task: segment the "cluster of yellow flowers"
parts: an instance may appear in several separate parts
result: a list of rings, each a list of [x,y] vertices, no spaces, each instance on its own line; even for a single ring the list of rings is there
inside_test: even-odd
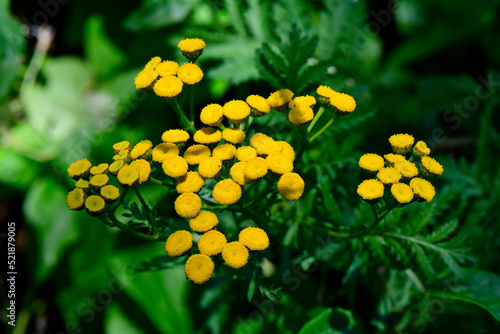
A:
[[[201,284],[209,280],[213,273],[215,266],[211,257],[221,254],[224,261],[227,265],[233,268],[238,269],[246,265],[249,257],[249,251],[259,251],[267,249],[269,245],[269,239],[265,231],[256,227],[248,227],[239,232],[238,241],[228,242],[226,236],[220,231],[213,229],[218,223],[217,216],[211,212],[207,211],[203,211],[189,221],[190,228],[197,233],[198,238],[197,245],[199,253],[193,254],[188,258],[185,264],[185,273],[188,279],[197,284]],[[175,257],[182,255],[191,249],[193,245],[193,234],[186,230],[180,230],[171,234],[168,238],[165,245],[165,250],[169,256]]]
[[[287,88],[271,93],[268,98],[257,95],[250,95],[244,100],[231,100],[222,105],[213,103],[206,106],[198,113],[202,128],[196,130],[192,95],[189,120],[182,109],[185,92],[182,87],[195,85],[203,79],[204,74],[200,67],[194,63],[203,51],[205,44],[201,39],[191,38],[180,41],[178,47],[189,62],[182,65],[174,61],[153,57],[135,77],[135,88],[152,90],[171,104],[183,129],[171,129],[164,132],[161,138],[162,142],[155,146],[148,140],[141,141],[132,149],[128,140],[113,145],[114,162],[93,167],[87,159],[76,161],[68,169],[68,174],[77,181],[75,189],[68,194],[67,205],[72,210],[86,209],[91,215],[99,215],[106,211],[106,203],[117,200],[120,195],[119,184],[125,189],[149,181],[174,187],[179,195],[173,204],[178,215],[189,220],[189,225],[192,231],[182,230],[172,233],[166,241],[165,250],[169,256],[180,256],[192,248],[194,235],[201,235],[197,240],[198,254],[190,255],[184,267],[188,278],[196,283],[206,282],[213,274],[214,264],[210,257],[220,254],[228,266],[239,269],[247,263],[250,251],[265,250],[269,245],[269,239],[265,231],[256,227],[247,227],[240,232],[238,241],[228,242],[224,233],[213,229],[218,223],[217,215],[206,210],[214,202],[220,205],[219,210],[238,203],[243,195],[243,188],[263,178],[268,182],[268,190],[274,187],[283,198],[292,201],[297,200],[303,195],[305,184],[300,175],[294,172],[295,150],[288,142],[276,140],[263,133],[257,132],[247,138],[248,130],[254,118],[268,115],[273,109],[284,114],[293,125],[303,127],[312,121],[310,128],[317,122],[313,109],[317,99],[310,95],[294,97],[294,93]],[[326,86],[319,86],[316,92],[321,106],[316,118],[320,117],[325,107],[330,108],[338,115],[348,114],[356,108],[356,102],[351,96],[337,92]],[[199,193],[205,185],[206,179],[214,179],[216,183],[212,191],[213,200],[199,197]],[[116,175],[117,186],[109,185],[109,175]],[[155,174],[150,178],[152,168]],[[127,192],[121,192],[123,198]]]
[[[67,206],[72,210],[80,210],[85,208],[88,213],[94,216],[100,215],[106,208],[106,203],[111,203],[118,199],[120,192],[118,187],[111,185],[109,175],[116,176],[119,184],[124,187],[130,187],[136,184],[141,184],[147,181],[151,171],[150,161],[152,147],[152,143],[148,140],[144,140],[139,143],[131,150],[131,144],[127,141],[123,141],[113,145],[113,150],[114,154],[112,163],[102,163],[96,166],[92,166],[86,158],[72,163],[67,170],[69,176],[77,181],[75,185],[75,189],[68,193],[66,201]]]
[[[384,188],[389,187],[392,196],[397,203],[404,204],[408,204],[414,200],[430,202],[435,195],[435,190],[433,186],[426,178],[430,178],[441,175],[443,171],[443,167],[434,159],[428,156],[431,151],[423,141],[419,141],[414,145],[414,137],[408,134],[397,134],[390,137],[389,140],[394,153],[387,154],[382,157],[376,154],[368,153],[362,156],[359,160],[359,166],[370,175],[376,176],[376,179],[371,179],[363,181],[358,187],[357,192],[367,202],[372,203],[381,198],[384,194]],[[420,173],[423,178],[416,177]],[[413,161],[420,164],[419,168]]]
[[[203,72],[194,62],[202,52],[206,44],[200,39],[185,39],[179,43],[179,47],[183,53],[191,62],[181,65],[174,61],[168,60],[162,61],[161,57],[154,57],[146,64],[144,68],[137,76],[135,80],[135,85],[137,89],[150,89],[152,86],[154,91],[158,96],[168,99],[173,99],[181,93],[184,85],[193,85],[201,81],[203,77]]]

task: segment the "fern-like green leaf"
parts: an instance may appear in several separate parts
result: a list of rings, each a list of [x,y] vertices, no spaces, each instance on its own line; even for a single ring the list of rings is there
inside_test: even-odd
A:
[[[444,239],[449,237],[457,228],[458,224],[458,220],[455,219],[441,226],[436,230],[429,235],[425,236],[421,236],[420,239],[430,243],[435,243],[443,240]]]

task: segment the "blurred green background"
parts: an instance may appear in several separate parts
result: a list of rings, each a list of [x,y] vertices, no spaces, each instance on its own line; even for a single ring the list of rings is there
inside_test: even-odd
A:
[[[500,128],[500,0],[456,1],[282,0],[148,0],[138,1],[0,0],[0,223],[4,232],[9,221],[16,222],[17,280],[17,324],[13,333],[262,333],[274,330],[284,333],[430,332],[489,333],[500,329],[500,262],[498,256],[500,249],[500,174],[499,170]],[[134,89],[133,78],[152,56],[184,62],[175,45],[184,37],[200,37],[208,44],[199,62],[206,76],[196,89],[196,111],[210,103],[221,103],[259,93],[265,97],[278,88],[289,88],[297,94],[312,94],[320,83],[355,96],[358,109],[309,147],[296,170],[306,179],[308,198],[280,209],[281,228],[275,235],[286,234],[267,255],[280,271],[272,286],[287,285],[279,303],[259,297],[249,304],[247,300],[248,281],[227,278],[214,280],[202,287],[186,281],[182,266],[139,273],[129,268],[164,254],[163,244],[138,241],[109,228],[82,212],[70,212],[63,201],[74,183],[66,176],[67,165],[86,156],[93,163],[111,160],[111,144],[125,139],[134,144],[146,138],[158,143],[164,130],[178,126],[162,99]],[[384,154],[389,150],[387,138],[394,133],[409,133],[429,144],[435,158],[443,164],[446,171],[436,183],[439,211],[431,222],[456,219],[465,237],[461,244],[474,259],[467,266],[480,271],[467,274],[478,281],[487,280],[491,294],[447,303],[441,312],[427,299],[416,296],[410,286],[396,286],[394,275],[372,255],[354,258],[347,253],[372,253],[361,242],[352,250],[331,241],[333,256],[319,271],[298,274],[300,288],[296,290],[281,275],[306,256],[314,244],[295,241],[300,217],[311,215],[326,217],[337,214],[348,220],[358,216],[356,186],[360,179],[356,160],[365,152]],[[291,139],[291,130],[277,116],[260,124],[284,139]],[[157,201],[167,218],[175,216],[171,199],[152,186],[149,196]],[[426,305],[429,316],[416,318],[412,303]],[[319,197],[324,209],[307,204]],[[322,211],[335,202],[340,212]],[[384,286],[398,295],[383,294]],[[402,225],[407,216],[399,216]]]

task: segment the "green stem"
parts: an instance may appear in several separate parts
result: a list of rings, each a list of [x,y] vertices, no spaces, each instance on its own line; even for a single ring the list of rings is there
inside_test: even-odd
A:
[[[336,116],[336,114],[334,114],[334,115],[325,125],[325,126],[316,133],[311,137],[310,137],[308,141],[310,142],[310,143],[324,132],[332,125],[335,120]]]
[[[305,149],[305,146],[307,142],[307,129],[304,127],[303,127],[299,129],[299,133],[298,138],[299,142],[297,151],[295,159],[295,163],[297,163],[300,159]]]
[[[247,123],[244,131],[245,133],[246,134],[250,127],[253,122],[254,118],[253,114],[252,116],[251,114],[248,118],[248,122]]]
[[[324,106],[320,106],[320,107],[317,113],[314,118],[310,124],[307,129],[307,133],[310,133],[312,130],[314,126],[325,111],[325,110]]]
[[[357,237],[369,235],[371,231],[375,229],[378,225],[392,209],[394,209],[396,205],[394,204],[386,209],[382,212],[376,215],[376,209],[374,213],[375,214],[375,218],[373,222],[363,231],[358,232],[350,234],[351,233],[341,233],[331,230],[321,228],[321,227],[309,224],[303,224],[307,227],[318,232],[336,237],[340,238],[349,239],[355,238]],[[374,210],[374,206],[372,206],[372,210]]]
[[[150,177],[149,180],[154,183],[157,184],[169,187],[170,188],[175,188],[175,185],[168,182],[163,181],[152,177]]]
[[[265,188],[261,193],[254,197],[254,199],[248,203],[245,204],[241,207],[245,208],[252,205],[255,202],[265,197],[270,191],[274,183],[274,178],[269,174],[264,177],[264,178],[267,183],[266,187]]]
[[[267,212],[269,210],[276,200],[278,194],[278,190],[276,188],[271,194],[271,195],[263,209],[262,212]]]
[[[173,99],[168,101],[174,110],[175,113],[181,125],[184,129],[192,134],[193,134],[197,131],[196,130],[193,123],[189,121],[184,112],[180,106],[176,98]]]
[[[113,215],[118,208],[123,202],[129,190],[128,186],[127,188],[123,188],[125,189],[123,190],[118,201],[115,205],[110,211]]]
[[[143,207],[146,212],[147,218],[151,226],[153,234],[156,240],[157,239],[159,235],[156,224],[156,219],[152,215],[151,211],[142,196],[137,186],[135,186],[134,189],[136,193],[136,194],[140,201]]]
[[[190,123],[193,124],[194,124],[195,119],[194,104],[195,88],[193,84],[190,88]]]
[[[257,211],[253,210],[250,210],[245,207],[240,207],[240,211],[242,214],[247,216],[256,223],[259,227],[263,227],[266,226],[266,222],[262,217],[255,213]]]
[[[132,236],[147,240],[157,240],[158,238],[159,237],[140,232],[133,229],[126,224],[122,224],[114,215],[115,214],[108,214],[108,218],[113,222],[115,226],[119,228],[123,231]]]

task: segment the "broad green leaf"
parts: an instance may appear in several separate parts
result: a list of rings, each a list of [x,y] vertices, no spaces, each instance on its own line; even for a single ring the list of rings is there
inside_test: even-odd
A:
[[[192,283],[186,279],[183,266],[179,266],[172,269],[154,272],[132,272],[127,275],[117,277],[121,283],[125,291],[147,315],[152,323],[163,333],[193,333],[192,318],[187,302],[187,297],[189,286]],[[138,264],[146,259],[155,257],[164,253],[162,243],[148,243],[145,245],[118,250],[119,255],[113,259],[113,266],[116,271],[122,271],[127,268]]]
[[[29,255],[33,260],[32,265],[34,272],[33,278],[36,283],[41,283],[50,275],[51,271],[55,268],[67,247],[75,241],[78,236],[78,229],[73,218],[76,213],[69,210],[65,203],[67,192],[63,186],[50,176],[38,179],[30,188],[23,204],[23,210],[26,221],[29,227],[29,234],[32,241],[38,247],[29,249],[35,253]]]
[[[142,2],[141,7],[134,11],[126,18],[124,23],[126,28],[133,31],[145,31],[152,30],[173,25],[184,21],[191,12],[193,7],[199,0],[147,0]]]
[[[4,149],[0,148],[0,183],[6,184],[17,189],[25,189],[33,182],[39,171],[38,164],[33,161],[22,156],[10,149]]]
[[[324,334],[359,333],[358,325],[354,315],[351,311],[340,308],[331,309],[330,308],[325,310],[304,325],[299,332],[299,334],[317,334],[319,333]]]
[[[440,298],[446,301],[455,300],[462,301],[474,304],[486,310],[498,321],[500,321],[500,277],[490,272],[477,269],[467,268],[462,270],[464,276],[454,278],[446,282],[446,288],[441,290],[426,290],[424,293],[428,295]]]
[[[112,303],[107,307],[105,311],[104,322],[104,332],[108,334],[139,334],[144,333],[142,329],[137,327],[137,325],[124,313],[122,309],[118,303]]]
[[[85,26],[84,39],[84,46],[86,58],[87,58],[99,77],[106,77],[114,72],[126,62],[126,56],[105,34],[103,18],[98,15],[93,15],[87,19]]]
[[[26,44],[26,40],[22,33],[22,27],[21,23],[14,19],[10,12],[10,0],[0,0],[0,72],[2,75],[0,82],[0,102],[7,95],[11,87],[13,81],[16,77],[19,70],[21,57]]]

